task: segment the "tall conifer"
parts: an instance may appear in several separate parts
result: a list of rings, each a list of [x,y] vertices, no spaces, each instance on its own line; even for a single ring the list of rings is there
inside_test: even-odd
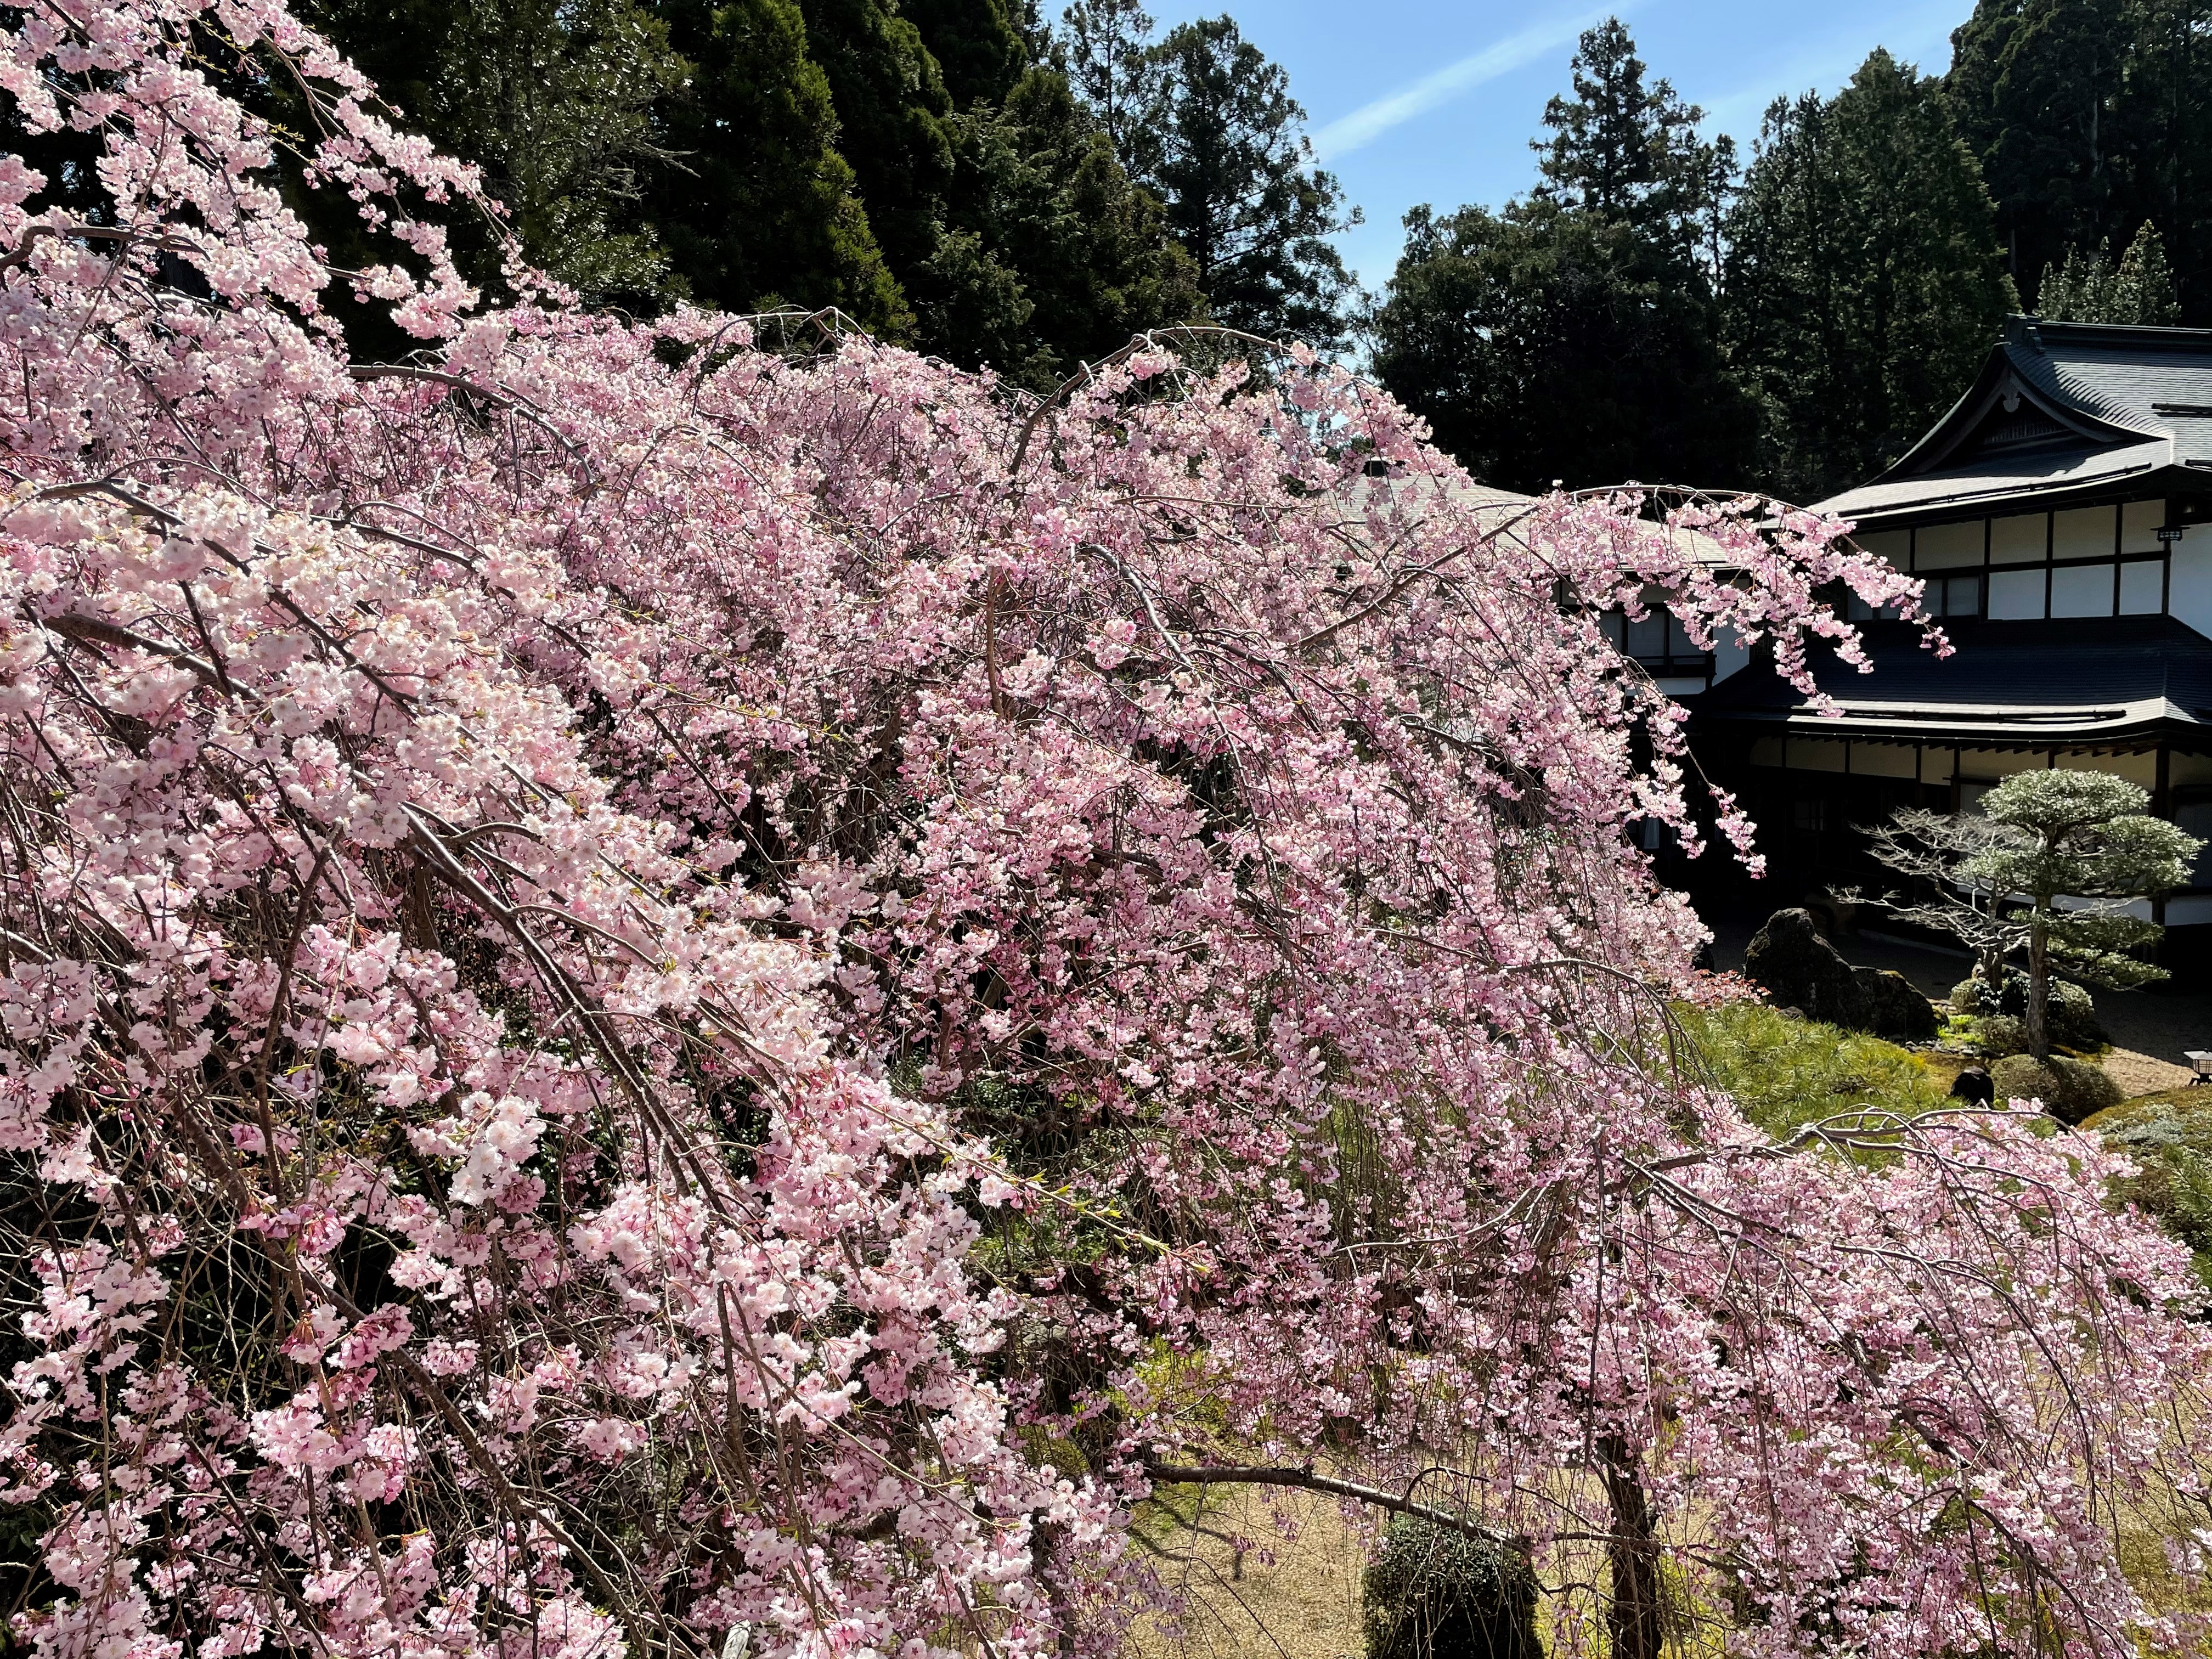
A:
[[[656,0],[674,45],[691,64],[684,88],[665,100],[661,117],[671,161],[655,170],[647,204],[683,292],[702,304],[747,310],[779,303],[839,307],[866,326],[897,339],[908,333],[913,318],[871,230],[852,170],[836,148],[837,125],[826,76],[809,55],[805,26],[797,0]]]
[[[1764,400],[1765,416],[1760,473],[1766,486],[1800,500],[1817,498],[1873,475],[1900,454],[1965,388],[2016,301],[1996,238],[1994,206],[1935,82],[1877,49],[1832,100],[1811,94],[1772,106],[1731,221],[1727,305],[1735,367]]]

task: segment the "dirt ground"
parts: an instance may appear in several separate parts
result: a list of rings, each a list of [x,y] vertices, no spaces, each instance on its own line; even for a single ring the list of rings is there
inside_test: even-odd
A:
[[[1187,1610],[1177,1625],[1152,1618],[1139,1624],[1133,1646],[1142,1659],[1359,1659],[1364,1650],[1361,1623],[1361,1574],[1365,1557],[1358,1537],[1332,1501],[1291,1492],[1272,1495],[1294,1528],[1289,1537],[1279,1531],[1268,1500],[1251,1487],[1218,1486],[1206,1489],[1201,1510],[1187,1489],[1176,1498],[1176,1509],[1199,1529],[1165,1524],[1148,1526],[1146,1536],[1161,1551],[1156,1564],[1164,1583],[1182,1595]]]

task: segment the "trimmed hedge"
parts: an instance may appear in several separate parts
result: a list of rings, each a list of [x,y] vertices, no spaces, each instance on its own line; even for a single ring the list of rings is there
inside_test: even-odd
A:
[[[1990,1069],[1996,1099],[2039,1099],[2051,1115],[2069,1125],[2079,1125],[2091,1115],[2119,1104],[2124,1097],[2117,1082],[2100,1066],[2059,1056],[2040,1064],[2027,1054],[2010,1054],[1996,1061]]]
[[[1366,1570],[1362,1583],[1367,1659],[1543,1659],[1534,1620],[1535,1583],[1527,1557],[1507,1542],[1413,1517],[1401,1517],[1392,1525],[1382,1551]]]

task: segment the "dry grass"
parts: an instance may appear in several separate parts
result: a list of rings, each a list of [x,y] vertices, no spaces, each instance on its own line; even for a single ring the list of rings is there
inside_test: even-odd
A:
[[[1361,1577],[1367,1556],[1359,1528],[1346,1522],[1334,1501],[1291,1492],[1267,1492],[1246,1486],[1170,1489],[1139,1518],[1138,1528],[1159,1553],[1155,1563],[1165,1584],[1182,1595],[1185,1610],[1177,1620],[1146,1619],[1133,1631],[1131,1652],[1147,1659],[1359,1659],[1364,1650],[1361,1623]]]

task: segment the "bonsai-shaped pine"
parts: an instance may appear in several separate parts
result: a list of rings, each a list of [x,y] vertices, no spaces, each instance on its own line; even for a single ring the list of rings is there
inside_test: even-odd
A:
[[[1977,875],[1975,860],[2012,832],[1979,815],[1954,815],[1911,806],[1894,811],[1888,823],[1864,829],[1870,854],[1881,864],[1914,882],[1917,896],[1909,899],[1893,892],[1877,901],[1856,888],[1838,890],[1833,896],[1844,902],[1880,902],[1898,920],[1952,935],[1975,957],[1978,976],[1993,988],[2002,987],[2006,959],[2027,942],[2026,921],[2006,908],[2006,895]]]
[[[1961,872],[1970,884],[2020,903],[2025,911],[2029,982],[2027,1021],[2029,1051],[2039,1060],[2049,1059],[2049,991],[2054,952],[2061,956],[2069,975],[2111,984],[2142,983],[2163,975],[2133,954],[2160,937],[2156,925],[2123,914],[2127,902],[2184,884],[2202,842],[2167,822],[2148,816],[2147,792],[2123,780],[2096,773],[2055,769],[2016,773],[1982,799],[1982,815],[2006,832],[1966,860]]]
[[[2181,884],[2202,842],[2146,812],[2149,799],[2141,787],[2103,774],[2057,769],[2018,773],[1984,797],[1978,814],[1953,815],[1907,807],[1870,832],[1869,852],[1881,864],[1920,884],[1920,896],[1909,900],[1893,894],[1881,901],[1897,919],[1951,934],[1976,956],[1979,975],[1996,994],[2003,986],[2006,961],[2024,951],[2028,958],[2027,1039],[2036,1058],[2049,1059],[2051,974],[2112,988],[2130,988],[2165,978],[2165,971],[2139,955],[2157,943],[2164,929],[2125,912],[2130,902]]]

